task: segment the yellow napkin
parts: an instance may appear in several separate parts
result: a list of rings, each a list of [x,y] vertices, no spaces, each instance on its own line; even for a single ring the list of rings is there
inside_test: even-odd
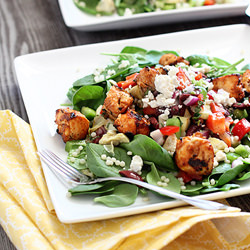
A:
[[[205,211],[191,207],[185,207],[120,218],[100,221],[74,224],[62,224],[57,218],[53,210],[38,157],[36,153],[36,147],[30,126],[10,111],[0,111],[0,223],[16,247],[21,250],[25,249],[32,250],[38,249],[49,250],[112,250],[118,249],[123,250],[142,250],[162,249],[167,250],[186,249],[198,250],[229,249],[250,249],[250,214],[241,212],[236,208],[229,211]]]

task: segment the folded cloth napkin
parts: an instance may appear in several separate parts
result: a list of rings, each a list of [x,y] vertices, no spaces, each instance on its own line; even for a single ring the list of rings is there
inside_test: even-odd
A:
[[[137,249],[150,250],[155,249],[174,250],[179,249],[206,250],[221,249],[250,249],[250,213],[244,213],[235,207],[228,211],[206,211],[191,207],[184,207],[107,220],[74,224],[64,224],[59,221],[53,211],[53,206],[50,200],[39,159],[36,153],[36,147],[30,126],[9,110],[0,112],[0,223],[16,247],[21,250],[25,249],[32,250],[38,249],[49,250],[99,250],[112,250],[117,249],[122,250]]]

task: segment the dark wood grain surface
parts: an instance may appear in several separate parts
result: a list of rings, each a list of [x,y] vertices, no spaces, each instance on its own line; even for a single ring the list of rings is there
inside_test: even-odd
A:
[[[82,32],[73,30],[66,27],[63,21],[58,4],[57,0],[0,0],[0,109],[9,109],[27,121],[29,121],[15,76],[13,61],[14,58],[20,55],[41,51],[71,46],[132,38],[179,31],[209,27],[242,23],[250,24],[250,18],[245,16],[240,16],[228,18],[207,20],[196,22],[189,22],[155,26],[153,27],[147,26],[146,28],[112,31],[92,32]],[[245,195],[228,199],[229,203],[234,206],[240,207],[244,211],[250,211],[250,195]],[[14,250],[15,248],[10,241],[0,226],[0,250]]]

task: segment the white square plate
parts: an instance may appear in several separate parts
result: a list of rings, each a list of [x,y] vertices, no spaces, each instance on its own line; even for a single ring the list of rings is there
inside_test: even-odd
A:
[[[75,6],[73,0],[58,0],[64,21],[67,26],[78,30],[87,31],[105,30],[110,29],[133,28],[140,27],[149,25],[153,25],[165,23],[181,22],[198,20],[214,18],[220,18],[232,16],[243,15],[246,8],[249,3],[249,0],[234,0],[234,3],[230,4],[224,4],[218,5],[197,7],[180,9],[161,11],[157,12],[145,13],[136,14],[131,16],[121,16],[115,15],[98,17],[84,13]]]
[[[53,151],[66,160],[66,153],[64,150],[65,145],[59,135],[55,134],[56,129],[54,125],[55,111],[61,104],[67,102],[65,94],[74,81],[83,76],[92,72],[96,68],[109,62],[111,58],[100,54],[104,52],[111,53],[120,52],[123,47],[128,46],[138,46],[146,49],[169,50],[177,50],[183,57],[193,54],[206,54],[225,59],[232,63],[244,57],[246,64],[250,62],[250,26],[241,24],[241,25],[226,26],[181,32],[141,38],[81,46],[48,51],[21,56],[15,59],[15,67],[19,83],[36,142],[38,149],[47,148]],[[92,194],[88,196],[66,197],[67,189],[43,163],[43,168],[49,191],[59,220],[65,223],[71,223],[111,218],[135,214],[183,205],[184,203],[179,201],[169,200],[167,198],[151,194],[148,201],[144,201],[139,196],[133,205],[127,207],[113,208],[109,208],[99,203],[94,203]],[[243,183],[241,188],[225,192],[220,192],[203,195],[201,199],[209,199],[211,200],[250,193],[250,182],[247,181]]]

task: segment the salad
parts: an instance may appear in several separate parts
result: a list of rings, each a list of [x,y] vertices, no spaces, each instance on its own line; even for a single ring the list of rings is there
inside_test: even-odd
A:
[[[238,69],[244,58],[232,64],[219,58],[202,55],[191,55],[185,58],[181,56],[175,51],[166,51],[146,50],[142,48],[127,46],[120,53],[106,54],[112,58],[110,64],[95,69],[93,73],[75,81],[68,91],[67,96],[71,102],[71,107],[56,109],[56,118],[57,130],[66,144],[65,148],[68,153],[67,162],[78,170],[91,178],[115,176],[123,176],[140,180],[186,195],[197,195],[220,191],[226,191],[240,187],[240,183],[250,177],[250,96],[250,63]],[[134,202],[139,193],[147,198],[147,190],[132,184],[127,184],[116,181],[87,185],[80,185],[69,190],[70,195],[95,194],[94,201],[102,203],[110,207],[128,206]]]
[[[116,13],[120,16],[129,16],[135,14],[141,13],[175,9],[186,8],[201,6],[206,6],[218,4],[222,4],[229,3],[233,2],[233,0],[138,0],[80,0],[74,0],[75,5],[81,10],[86,13],[99,16],[104,15],[111,15]]]

